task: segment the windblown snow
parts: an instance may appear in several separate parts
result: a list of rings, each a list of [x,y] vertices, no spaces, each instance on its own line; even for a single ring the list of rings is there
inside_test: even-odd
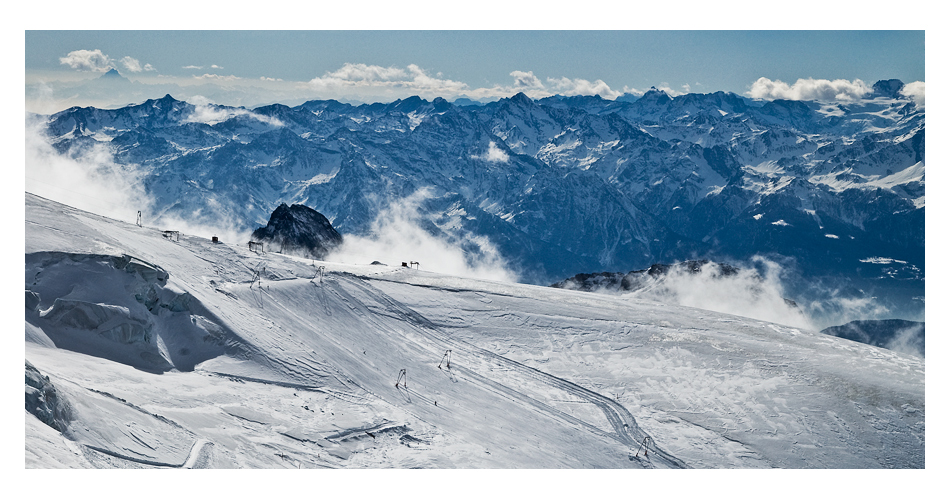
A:
[[[163,237],[163,230],[102,217],[26,194],[25,327],[27,374],[26,467],[40,468],[924,468],[925,403],[923,359],[809,331],[721,313],[615,296],[437,274],[420,269],[379,265],[349,265],[250,251],[244,241],[210,241],[183,233],[178,241]],[[395,263],[425,256],[378,255],[378,261]]]

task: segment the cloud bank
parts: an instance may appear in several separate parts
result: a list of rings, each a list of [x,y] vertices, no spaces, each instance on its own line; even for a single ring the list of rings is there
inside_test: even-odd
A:
[[[794,84],[790,85],[780,80],[773,80],[762,77],[753,83],[747,94],[753,98],[772,100],[777,99],[822,101],[827,102],[838,101],[851,102],[862,98],[871,92],[872,88],[860,79],[851,81],[840,79],[836,80],[814,79],[798,79]]]
[[[195,105],[194,112],[182,121],[189,122],[202,123],[212,125],[223,122],[235,117],[241,116],[245,116],[275,127],[283,127],[284,123],[277,118],[258,114],[243,108],[223,107],[212,104],[210,100],[200,95],[196,95],[188,98],[189,102]]]
[[[541,98],[556,95],[599,95],[608,99],[614,99],[625,92],[612,89],[602,80],[589,81],[584,79],[563,77],[541,79],[531,71],[516,70],[509,73],[513,80],[510,85],[496,85],[489,87],[472,88],[466,83],[445,78],[439,73],[434,74],[414,64],[403,67],[370,65],[359,63],[346,63],[340,68],[308,81],[309,88],[325,94],[340,95],[371,96],[394,99],[398,94],[403,96],[418,95],[425,97],[442,97],[465,96],[477,99],[496,99],[511,96],[521,91],[532,98]]]
[[[423,228],[424,216],[420,211],[421,204],[432,195],[429,189],[420,189],[408,197],[391,201],[381,210],[372,224],[369,236],[344,235],[344,242],[325,260],[354,264],[367,264],[378,261],[391,265],[398,265],[402,262],[419,261],[421,269],[455,276],[511,282],[517,281],[517,275],[508,266],[495,247],[485,238],[467,234],[435,235]],[[466,252],[462,247],[477,248],[477,252]]]
[[[925,82],[919,81],[906,84],[900,91],[901,94],[913,100],[918,106],[925,106]]]
[[[42,122],[28,120],[26,124],[25,186],[27,191],[80,209],[121,220],[135,220],[137,211],[147,212],[152,204],[145,194],[137,168],[116,164],[106,146],[95,144],[61,154],[54,149],[41,129]]]
[[[346,63],[343,67],[313,79],[308,84],[316,90],[341,90],[359,88],[398,89],[411,89],[421,94],[451,95],[467,89],[467,84],[447,79],[442,79],[440,74],[433,76],[415,64],[411,64],[404,68],[362,64]]]
[[[703,266],[698,273],[692,273],[684,269],[674,268],[654,285],[631,293],[630,295],[643,299],[692,307],[757,319],[800,328],[813,329],[812,323],[802,310],[786,301],[786,293],[781,279],[782,267],[778,264],[762,257],[754,257],[751,263],[752,267],[741,267],[736,275],[724,276],[717,265],[711,262]]]
[[[126,56],[118,60],[118,61],[103,53],[100,49],[90,50],[81,49],[70,52],[64,57],[60,57],[60,63],[78,71],[105,72],[120,65],[126,70],[130,72],[157,71],[149,64],[142,65],[140,61],[130,56]]]

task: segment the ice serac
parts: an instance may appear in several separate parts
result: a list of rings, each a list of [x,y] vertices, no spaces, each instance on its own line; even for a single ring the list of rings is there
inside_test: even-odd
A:
[[[334,229],[328,219],[320,213],[304,205],[295,204],[289,207],[285,204],[281,204],[273,212],[267,225],[256,230],[251,234],[254,239],[262,242],[272,249],[289,253],[301,252],[318,259],[323,259],[331,251],[341,244],[343,240],[341,235]]]
[[[70,406],[57,390],[48,377],[41,374],[30,362],[26,360],[25,365],[25,409],[47,425],[61,432],[66,430],[72,417]]]

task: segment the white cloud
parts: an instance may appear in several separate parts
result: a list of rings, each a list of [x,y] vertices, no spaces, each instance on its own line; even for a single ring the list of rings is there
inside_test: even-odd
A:
[[[532,71],[525,72],[516,70],[509,74],[514,78],[514,83],[513,87],[517,89],[543,89],[544,86],[540,79],[535,76]]]
[[[898,330],[893,337],[887,343],[885,347],[891,350],[924,358],[924,325],[921,324]]]
[[[914,100],[917,105],[921,106],[925,106],[925,82],[919,81],[906,84],[900,91],[901,94]]]
[[[202,66],[192,65],[188,65],[186,66],[182,66],[182,69],[203,69],[203,67]]]
[[[100,49],[92,50],[88,50],[82,49],[69,52],[66,57],[60,57],[60,63],[68,65],[72,68],[82,71],[89,71],[106,72],[114,65],[114,61],[108,56],[102,53]]]
[[[441,73],[432,73],[414,64],[403,67],[387,67],[357,63],[346,63],[340,68],[308,81],[311,89],[321,92],[326,96],[343,96],[360,99],[373,98],[393,99],[401,96],[418,95],[426,97],[452,97],[463,96],[476,99],[493,99],[507,97],[522,92],[534,99],[546,97],[556,94],[569,95],[600,95],[605,98],[614,99],[624,93],[612,89],[602,80],[591,81],[564,77],[547,79],[546,83],[531,71],[514,70],[508,74],[514,79],[510,85],[495,85],[490,87],[470,88],[468,84],[442,77]]]
[[[444,234],[436,237],[423,227],[424,214],[420,213],[421,204],[433,195],[431,189],[423,188],[406,198],[389,202],[387,207],[381,210],[373,222],[369,236],[344,235],[344,243],[325,260],[348,263],[366,264],[377,260],[395,266],[400,262],[419,261],[420,269],[458,276],[512,282],[517,280],[517,275],[510,270],[494,246],[486,238],[467,234]],[[479,250],[470,251],[473,246]]]
[[[599,79],[593,82],[582,79],[570,79],[565,77],[557,78],[548,78],[547,82],[558,94],[567,95],[599,95],[604,98],[609,99],[614,99],[622,94],[622,92],[611,90],[606,83]]]
[[[194,75],[193,74],[193,78],[203,80],[231,81],[241,80],[243,78],[232,75],[224,75],[210,74],[206,73],[200,76]]]
[[[40,120],[33,122],[28,119],[26,125],[25,186],[27,191],[80,209],[126,221],[135,220],[136,211],[149,212],[152,203],[144,192],[140,171],[136,165],[121,165],[114,162],[107,144],[93,142],[79,146],[64,153],[58,152],[50,143],[50,139],[44,132],[44,123]]]
[[[629,94],[639,96],[641,96],[646,92],[632,87],[624,86],[622,92],[625,94]]]
[[[129,56],[124,56],[119,62],[123,64],[128,71],[133,72],[139,72],[144,71],[139,61]]]
[[[201,95],[198,95],[187,98],[189,102],[195,105],[195,111],[183,121],[188,122],[202,123],[212,125],[225,121],[238,116],[246,116],[275,127],[280,127],[285,126],[283,122],[276,118],[258,114],[243,108],[223,107],[212,104],[210,100]]]
[[[427,71],[414,64],[410,64],[406,68],[388,67],[373,65],[347,63],[337,70],[325,73],[322,77],[315,78],[308,83],[314,88],[323,91],[341,91],[349,89],[401,89],[411,94],[453,95],[468,89],[468,85],[464,83],[442,78],[430,76]]]
[[[105,72],[121,63],[126,71],[136,73],[144,71],[157,71],[149,64],[142,65],[140,61],[130,56],[126,56],[117,61],[102,52],[99,48],[95,50],[78,50],[68,53],[66,57],[60,57],[60,63],[81,71],[86,71]]]
[[[490,162],[507,163],[509,160],[509,155],[504,151],[497,147],[496,143],[492,141],[489,143],[489,147],[487,151],[481,155],[472,155],[472,159],[478,159]]]
[[[639,298],[682,305],[753,318],[801,328],[812,328],[812,323],[803,312],[785,301],[785,291],[780,278],[783,271],[779,264],[760,257],[754,257],[751,262],[754,267],[740,268],[735,275],[723,275],[715,264],[709,263],[703,266],[698,273],[692,273],[680,268],[673,268],[654,285],[632,293]]]
[[[333,86],[356,85],[360,84],[367,85],[381,84],[408,80],[408,73],[402,68],[391,67],[387,68],[375,65],[345,63],[344,66],[332,72],[325,73],[323,77],[315,78],[310,81],[311,85],[318,86]]]
[[[852,81],[841,79],[836,80],[816,79],[798,79],[794,84],[790,85],[780,80],[774,80],[762,77],[753,83],[747,94],[754,98],[772,100],[776,99],[830,101],[841,101],[848,102],[860,99],[872,91],[871,87],[858,78]]]

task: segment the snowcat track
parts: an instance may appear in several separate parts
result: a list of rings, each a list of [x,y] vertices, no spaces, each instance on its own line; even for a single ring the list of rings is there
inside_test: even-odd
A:
[[[603,412],[615,433],[606,433],[590,424],[583,421],[585,427],[592,428],[630,447],[638,447],[649,435],[638,426],[633,416],[624,406],[609,398],[564,379],[525,365],[445,334],[435,323],[368,283],[361,277],[348,273],[339,273],[347,282],[359,288],[395,313],[399,314],[407,320],[440,341],[508,367],[528,377],[562,390],[596,405]],[[649,449],[670,466],[676,468],[689,468],[686,464],[674,456],[660,449],[651,437],[650,441],[655,443]],[[540,402],[536,402],[547,411],[555,410],[556,414],[561,414],[573,422],[583,422]],[[492,381],[497,386],[504,387],[503,392],[521,393]],[[520,396],[530,401],[535,401],[522,393]]]

